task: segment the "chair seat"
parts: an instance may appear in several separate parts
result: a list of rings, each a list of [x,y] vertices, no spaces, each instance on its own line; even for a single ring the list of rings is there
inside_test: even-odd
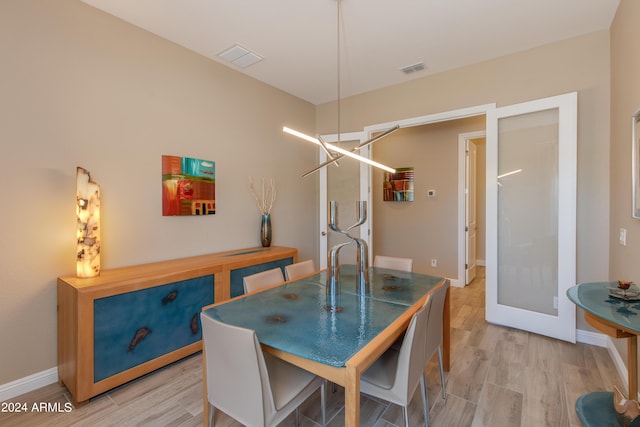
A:
[[[307,371],[290,364],[268,353],[264,353],[265,364],[267,365],[268,374],[272,378],[278,378],[279,381],[271,383],[274,402],[277,410],[281,410],[284,406],[290,402],[317,379],[319,381],[323,381],[315,375]]]
[[[398,363],[399,349],[390,348],[367,369],[361,374],[361,391],[366,394],[367,385],[366,383],[371,384],[384,389],[390,389],[393,387],[397,363]]]
[[[609,427],[622,426],[618,421],[613,404],[613,392],[598,391],[585,394],[579,397],[576,402],[575,407],[577,415],[584,427]],[[636,419],[629,427],[636,427],[640,426],[640,420]]]

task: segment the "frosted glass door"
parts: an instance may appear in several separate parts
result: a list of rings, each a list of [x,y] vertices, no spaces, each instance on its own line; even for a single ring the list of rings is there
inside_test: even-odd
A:
[[[575,124],[571,122],[571,99],[553,98],[497,109],[496,115],[490,114],[491,126],[486,147],[491,147],[492,165],[491,172],[487,171],[488,192],[491,185],[491,203],[495,210],[493,217],[491,262],[496,262],[487,271],[487,320],[493,322],[575,342],[575,311],[565,295],[566,289],[575,284]]]
[[[557,316],[558,277],[558,109],[552,109],[518,116],[502,118],[498,123],[498,304],[510,306]]]

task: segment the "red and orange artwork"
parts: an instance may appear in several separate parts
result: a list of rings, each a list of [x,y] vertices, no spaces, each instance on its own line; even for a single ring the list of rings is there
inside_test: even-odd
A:
[[[185,157],[162,155],[162,216],[208,215],[215,214],[215,162],[206,160]]]

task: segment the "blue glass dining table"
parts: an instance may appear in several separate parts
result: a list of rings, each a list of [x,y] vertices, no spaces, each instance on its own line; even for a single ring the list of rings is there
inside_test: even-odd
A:
[[[226,323],[255,330],[263,349],[280,358],[345,387],[345,426],[359,426],[360,392],[360,374],[370,366],[406,329],[413,314],[423,303],[429,293],[448,279],[440,277],[373,267],[369,269],[370,289],[363,295],[358,293],[356,285],[356,270],[354,265],[341,265],[340,270],[341,289],[338,306],[332,309],[327,306],[325,271],[203,308],[203,314]],[[450,321],[449,298],[447,293],[443,323],[443,362],[445,370],[449,370],[449,325]],[[209,409],[205,395],[205,416]]]

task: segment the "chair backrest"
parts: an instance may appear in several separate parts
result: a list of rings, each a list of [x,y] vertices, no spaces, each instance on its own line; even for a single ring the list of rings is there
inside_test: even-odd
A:
[[[433,298],[429,295],[423,306],[414,314],[406,332],[399,353],[394,384],[391,391],[398,396],[402,396],[405,401],[408,401],[415,391],[423,374],[426,361],[425,352],[426,342],[427,320]]]
[[[285,277],[287,281],[294,280],[294,279],[312,274],[316,272],[314,260],[309,259],[309,260],[304,261],[293,264],[287,265],[285,267]]]
[[[243,277],[244,293],[249,293],[270,286],[284,282],[284,277],[280,267]]]
[[[201,312],[201,319],[205,354],[207,389],[207,398],[210,404],[224,412],[244,425],[253,426],[262,426],[276,411],[264,357],[260,345],[256,336],[255,331],[223,323]]]
[[[439,287],[432,292],[432,301],[430,310],[428,315],[427,326],[426,351],[425,355],[427,360],[428,361],[441,343],[443,331],[443,322],[444,304],[447,291],[449,287],[449,280],[446,280],[444,284]]]
[[[412,266],[413,260],[410,258],[393,257],[376,255],[374,258],[374,267],[386,268],[410,272],[412,271]]]

